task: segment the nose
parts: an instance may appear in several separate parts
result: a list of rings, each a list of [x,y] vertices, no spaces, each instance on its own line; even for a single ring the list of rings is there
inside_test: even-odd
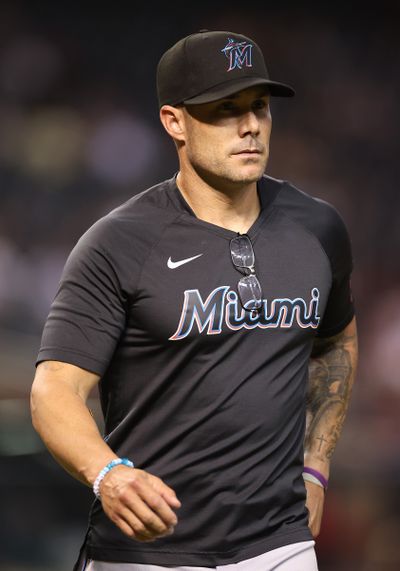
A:
[[[260,122],[255,112],[249,110],[241,116],[240,121],[240,136],[244,137],[249,134],[253,136],[259,134],[260,130]]]

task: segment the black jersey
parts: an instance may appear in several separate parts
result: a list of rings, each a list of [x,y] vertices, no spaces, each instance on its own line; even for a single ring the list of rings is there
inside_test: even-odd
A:
[[[149,544],[128,539],[106,516],[98,499],[91,509],[87,546],[88,556],[96,560],[171,565],[215,566],[249,558],[286,544],[310,539],[302,473],[305,424],[305,398],[310,352],[315,336],[331,336],[343,330],[354,314],[349,282],[352,265],[350,243],[343,221],[333,207],[304,193],[287,183],[264,176],[257,186],[263,210],[248,232],[254,247],[256,272],[263,290],[263,307],[257,314],[243,311],[236,288],[241,275],[231,261],[230,240],[237,233],[197,219],[175,185],[175,177],[138,195],[96,222],[80,239],[68,259],[44,331],[38,360],[61,360],[102,375],[99,387],[105,422],[105,439],[118,456],[130,458],[136,466],[160,477],[175,490],[181,502],[175,534]]]

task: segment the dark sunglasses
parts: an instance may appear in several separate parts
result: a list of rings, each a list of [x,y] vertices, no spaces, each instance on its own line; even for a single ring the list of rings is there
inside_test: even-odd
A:
[[[262,292],[261,285],[255,273],[255,256],[253,247],[250,239],[247,234],[240,234],[230,240],[230,250],[232,261],[236,269],[244,275],[238,282],[238,291],[241,304],[244,309],[248,311],[254,312],[258,310],[262,307]]]

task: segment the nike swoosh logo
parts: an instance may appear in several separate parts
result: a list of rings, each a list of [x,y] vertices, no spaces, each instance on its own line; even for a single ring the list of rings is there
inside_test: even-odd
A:
[[[200,254],[195,256],[181,260],[174,262],[170,259],[172,258],[170,256],[168,260],[167,263],[168,268],[173,269],[175,269],[202,256],[204,254]]]

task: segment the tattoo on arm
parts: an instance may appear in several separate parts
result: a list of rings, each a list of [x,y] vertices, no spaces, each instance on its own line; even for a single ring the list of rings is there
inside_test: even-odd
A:
[[[314,349],[310,359],[309,370],[309,378],[307,394],[307,425],[305,441],[305,453],[310,454],[318,460],[325,462],[330,460],[341,432],[349,402],[354,378],[357,360],[357,338],[355,324],[353,321],[343,332],[333,338],[317,340],[314,345]]]

